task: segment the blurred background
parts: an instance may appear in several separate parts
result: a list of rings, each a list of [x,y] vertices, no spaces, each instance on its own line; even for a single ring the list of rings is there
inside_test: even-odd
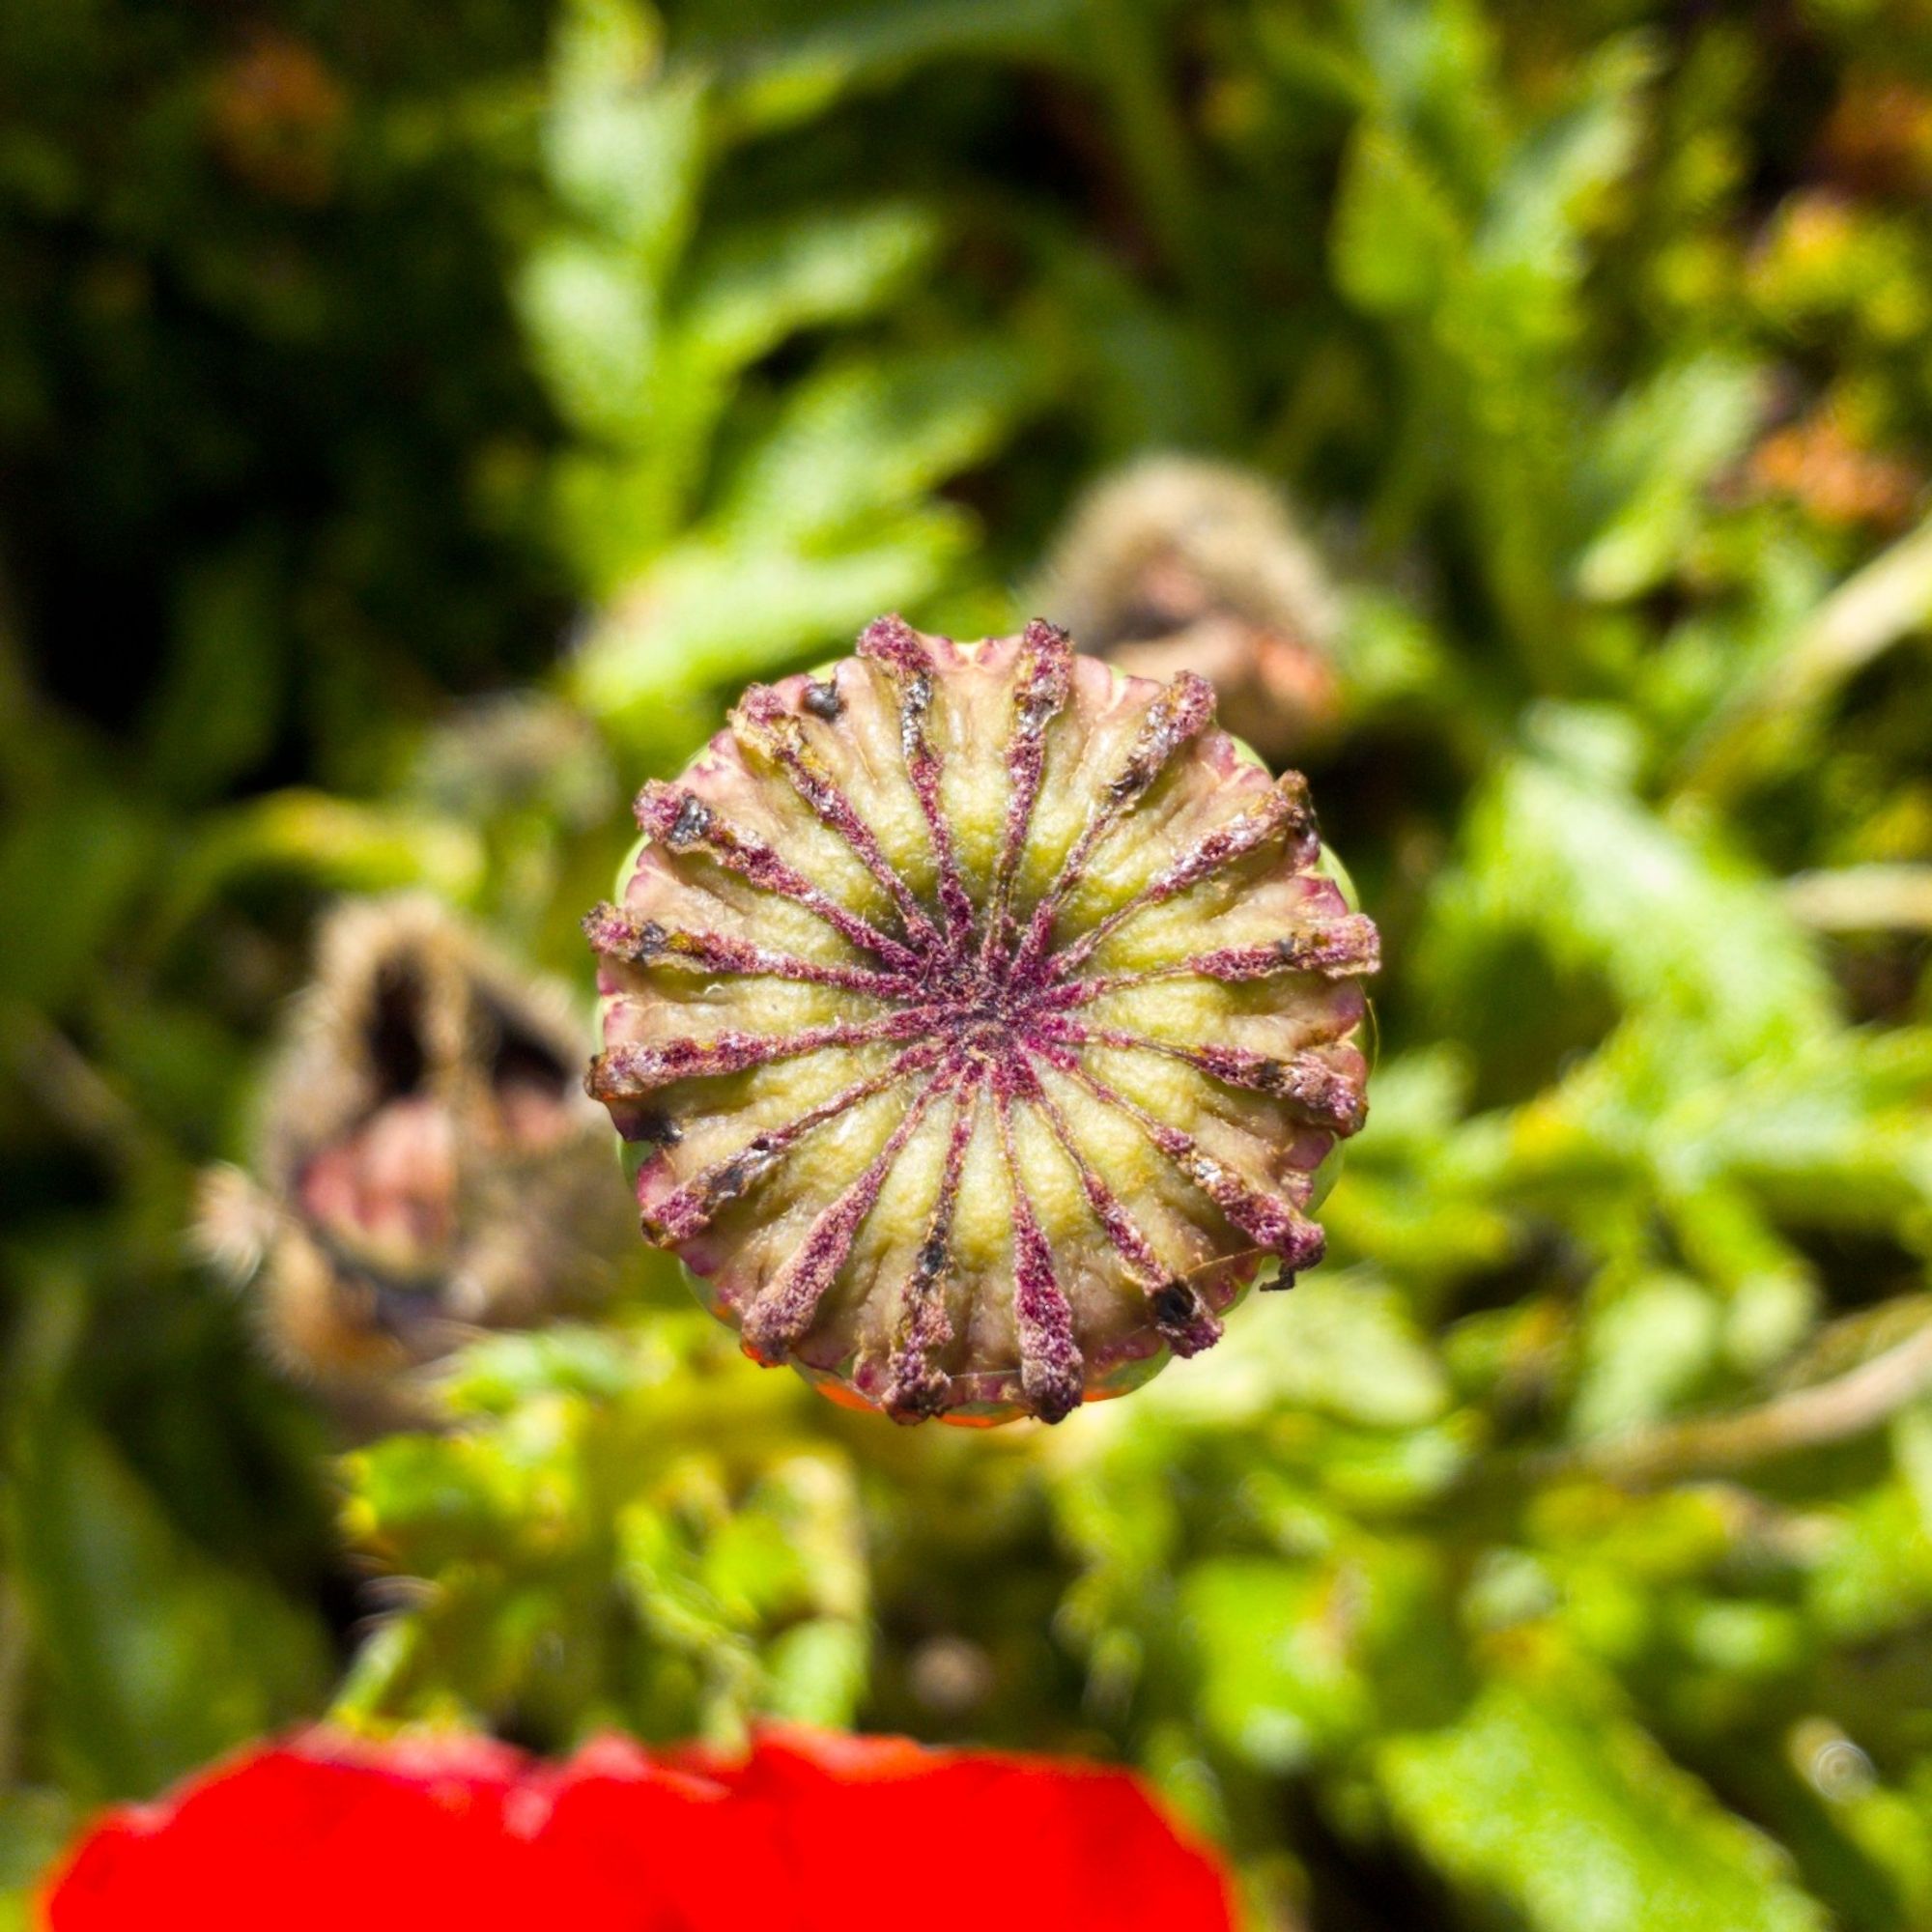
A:
[[[6,0],[0,22],[0,1925],[80,1816],[294,1720],[462,1719],[548,1749],[598,1729],[729,1737],[756,1714],[1131,1761],[1238,1861],[1259,1927],[1908,1929],[1932,1922],[1932,16],[1907,0],[732,0],[187,5]],[[1270,759],[1298,764],[1384,938],[1371,1119],[1327,1207],[1328,1264],[1140,1394],[1046,1429],[895,1431],[748,1363],[629,1234],[608,1141],[574,1110],[591,980],[578,924],[627,849],[629,793],[684,761],[744,681],[823,661],[884,610],[966,637],[1046,611],[1138,668],[1199,665]]]

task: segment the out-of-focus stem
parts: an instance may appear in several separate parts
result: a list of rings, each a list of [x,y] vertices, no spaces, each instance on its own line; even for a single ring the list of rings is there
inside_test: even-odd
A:
[[[0,1576],[0,1786],[14,1782],[18,1775],[18,1744],[21,1699],[28,1651],[25,1616],[17,1592],[8,1578]]]
[[[152,1128],[67,1036],[35,1009],[12,1002],[0,1007],[0,1067],[6,1067],[73,1138],[124,1167],[139,1157],[167,1151]]]
[[[1681,790],[1719,798],[1738,791],[1763,764],[1782,733],[1871,660],[1932,621],[1932,520],[1928,520],[1837,586],[1821,603],[1774,662],[1736,696],[1689,753]]]
[[[1742,1468],[1785,1454],[1847,1440],[1876,1427],[1932,1387],[1932,1321],[1890,1349],[1842,1375],[1742,1411],[1648,1429],[1585,1446],[1559,1460],[1624,1482],[1648,1483]]]
[[[1823,931],[1877,931],[1896,929],[1932,929],[1932,865],[1872,865],[1798,874],[1785,883],[1786,905],[1801,923]]]
[[[1145,14],[1146,0],[1087,0],[1091,73],[1108,99],[1122,157],[1164,258],[1199,305],[1211,306],[1213,288],[1188,140],[1168,97],[1161,48]]]

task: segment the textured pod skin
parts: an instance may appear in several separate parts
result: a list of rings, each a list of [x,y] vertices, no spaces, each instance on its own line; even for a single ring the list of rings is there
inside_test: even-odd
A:
[[[606,1007],[604,1046],[586,1082],[632,1148],[644,1236],[682,1256],[709,1305],[760,1362],[790,1361],[823,1387],[904,1420],[1061,1419],[1082,1401],[1119,1393],[1219,1338],[1223,1313],[1266,1267],[1286,1281],[1321,1257],[1321,1232],[1307,1216],[1321,1161],[1365,1116],[1359,975],[1376,965],[1376,930],[1321,873],[1314,819],[1298,775],[1274,782],[1212,724],[1213,692],[1196,676],[1158,686],[1076,655],[1065,633],[1037,620],[1021,635],[961,645],[881,618],[830,672],[749,690],[723,731],[676,782],[647,784],[637,804],[644,838],[617,903],[589,916]]]

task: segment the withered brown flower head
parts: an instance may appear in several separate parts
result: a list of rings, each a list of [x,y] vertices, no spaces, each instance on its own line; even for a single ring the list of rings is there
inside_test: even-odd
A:
[[[1267,1264],[1286,1281],[1322,1253],[1311,1208],[1317,1167],[1364,1119],[1360,974],[1376,964],[1376,931],[1323,873],[1304,781],[1273,781],[1212,724],[1214,692],[1192,674],[1162,687],[1076,655],[1065,633],[1037,620],[1021,635],[962,645],[882,618],[830,672],[750,689],[718,737],[677,781],[646,784],[637,808],[645,838],[622,896],[587,921],[607,999],[605,1043],[587,1081],[632,1147],[645,1236],[679,1253],[750,1352],[903,1420],[1060,1419],[1084,1399],[1117,1393],[1218,1339],[1221,1316]]]
[[[1208,678],[1220,696],[1220,722],[1273,762],[1297,755],[1334,731],[1344,697],[1332,657],[1342,614],[1326,570],[1273,486],[1256,473],[1222,463],[1167,454],[1144,458],[1101,479],[1076,505],[1047,562],[1037,597],[1090,650],[1136,675],[1166,679],[1184,669]]]
[[[298,1003],[270,1078],[252,1175],[219,1168],[204,1183],[199,1229],[203,1249],[250,1291],[261,1330],[278,1357],[366,1420],[410,1405],[401,1378],[486,1328],[524,1325],[593,1296],[623,1231],[610,1210],[608,1126],[578,1091],[579,1033],[566,1000],[513,970],[458,919],[424,897],[403,896],[346,903],[324,925],[314,979]]]

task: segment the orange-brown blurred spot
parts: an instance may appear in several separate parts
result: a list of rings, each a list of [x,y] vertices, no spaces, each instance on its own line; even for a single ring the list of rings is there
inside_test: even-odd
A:
[[[309,207],[327,202],[335,186],[348,105],[346,91],[313,48],[289,34],[264,30],[218,69],[212,80],[209,102],[209,137],[220,160],[240,181],[272,198]]]
[[[1899,75],[1852,69],[1820,138],[1820,158],[1836,181],[1864,192],[1883,194],[1920,194],[1932,185],[1932,93]]]
[[[1851,437],[1837,413],[1828,406],[1770,434],[1757,445],[1748,462],[1748,480],[1758,493],[1793,499],[1821,524],[1835,526],[1870,526],[1886,531],[1902,527],[1911,521],[1925,482],[1920,472],[1901,460],[1862,446]]]

